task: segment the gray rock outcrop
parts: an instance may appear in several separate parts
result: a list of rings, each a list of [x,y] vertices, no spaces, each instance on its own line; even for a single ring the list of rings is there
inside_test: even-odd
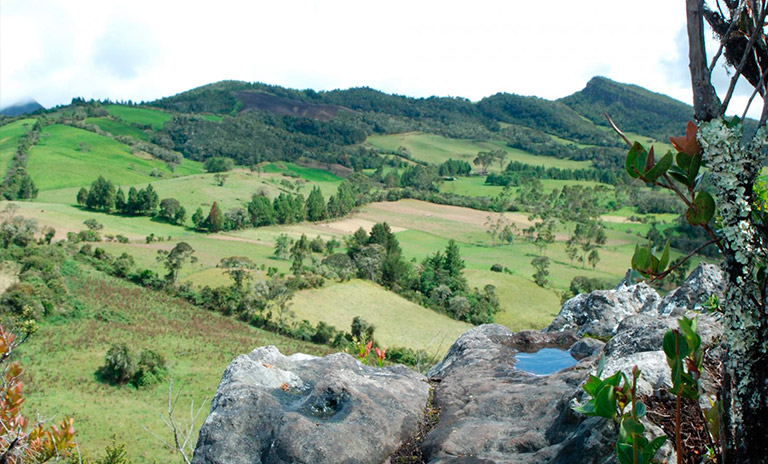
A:
[[[284,357],[274,346],[258,348],[249,354],[237,357],[227,368],[211,405],[211,412],[201,429],[193,460],[194,464],[321,463],[381,463],[405,440],[415,433],[428,397],[429,387],[424,377],[402,366],[379,368],[364,366],[348,354],[339,353],[320,358],[298,354]]]

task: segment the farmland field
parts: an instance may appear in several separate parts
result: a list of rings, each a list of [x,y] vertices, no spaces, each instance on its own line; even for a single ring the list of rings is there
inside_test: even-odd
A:
[[[167,113],[154,109],[135,107],[120,105],[106,105],[105,108],[110,115],[121,119],[129,123],[133,123],[145,125],[149,125],[156,130],[161,129],[166,122],[171,119],[171,115]]]
[[[588,161],[575,161],[545,156],[538,156],[518,149],[510,148],[503,142],[496,141],[488,142],[479,142],[470,140],[454,139],[432,134],[416,133],[370,136],[367,141],[372,146],[383,152],[390,153],[396,153],[398,148],[402,146],[408,149],[414,159],[435,164],[441,163],[450,158],[464,160],[471,163],[479,151],[504,150],[508,153],[506,161],[517,161],[527,164],[549,167],[580,169],[589,168],[592,164]],[[498,162],[489,167],[491,171],[500,171]]]

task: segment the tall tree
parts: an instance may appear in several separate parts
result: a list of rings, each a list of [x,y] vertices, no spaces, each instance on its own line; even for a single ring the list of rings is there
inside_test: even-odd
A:
[[[173,285],[177,281],[179,272],[185,262],[195,263],[197,259],[194,255],[195,250],[186,242],[179,242],[172,250],[158,250],[157,261],[162,263],[164,267],[168,270],[168,274],[166,276],[166,280]]]
[[[327,218],[327,208],[325,200],[318,186],[315,186],[312,190],[306,202],[307,214],[307,220],[315,222],[316,221],[321,221]]]
[[[211,232],[215,233],[220,231],[224,229],[224,217],[221,211],[218,206],[217,202],[214,201],[212,205],[207,218],[205,222],[206,228]]]

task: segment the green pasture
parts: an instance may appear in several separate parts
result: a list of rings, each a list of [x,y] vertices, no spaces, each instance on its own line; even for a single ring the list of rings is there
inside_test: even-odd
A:
[[[154,130],[159,130],[163,128],[164,124],[173,117],[169,114],[159,110],[140,107],[136,107],[120,105],[106,105],[105,108],[111,116],[119,118],[126,122],[145,125],[151,125]]]
[[[298,292],[292,301],[291,309],[299,321],[305,319],[314,324],[323,321],[341,330],[349,331],[353,318],[358,315],[376,327],[374,336],[379,343],[385,347],[399,346],[425,350],[429,353],[443,355],[458,336],[471,328],[470,324],[458,321],[411,302],[369,281],[355,280],[343,283],[330,283],[319,289],[306,290]]]
[[[508,147],[505,142],[497,141],[481,142],[463,139],[453,139],[437,135],[412,132],[411,133],[370,136],[367,141],[371,146],[383,152],[395,153],[400,146],[408,149],[414,159],[431,163],[438,164],[451,158],[465,160],[471,164],[478,152],[503,149],[508,153],[505,163],[512,161],[517,161],[528,164],[562,168],[578,169],[589,168],[592,164],[588,161],[576,161],[532,154],[521,150]],[[494,163],[489,170],[499,172],[501,168],[498,163]],[[473,164],[473,169],[477,168]]]
[[[501,305],[501,311],[494,315],[494,322],[507,326],[513,331],[526,330],[539,330],[549,324],[559,311],[561,305],[558,295],[551,290],[541,288],[527,277],[494,272],[487,270],[470,270],[465,271],[469,286],[481,289],[486,285],[490,284],[495,286]]]
[[[94,124],[104,131],[110,133],[114,136],[129,136],[141,140],[148,140],[148,136],[144,131],[121,120],[118,120],[106,118],[88,118],[84,121],[89,124]]]
[[[53,125],[46,128],[37,145],[31,149],[28,164],[28,171],[38,187],[41,191],[64,188],[77,188],[89,185],[101,175],[119,185],[145,184],[158,179],[149,175],[155,168],[169,177],[175,175],[187,175],[202,171],[201,164],[186,159],[173,174],[163,161],[147,157],[141,157],[130,153],[129,147],[107,137],[73,127],[62,125]]]

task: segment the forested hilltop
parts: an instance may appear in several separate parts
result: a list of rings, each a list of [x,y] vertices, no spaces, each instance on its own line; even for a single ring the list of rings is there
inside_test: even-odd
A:
[[[559,101],[550,101],[534,97],[500,93],[475,103],[465,99],[444,97],[414,98],[387,94],[366,87],[323,92],[290,89],[265,84],[225,81],[208,85],[150,103],[154,107],[195,116],[180,116],[173,119],[166,129],[169,138],[165,144],[196,160],[208,154],[231,157],[243,165],[280,159],[294,160],[303,156],[350,166],[360,163],[369,168],[372,162],[366,154],[352,148],[370,136],[418,131],[450,137],[484,141],[494,139],[503,140],[513,147],[557,157],[591,161],[600,166],[617,166],[621,157],[621,143],[607,130],[602,112],[611,111],[618,124],[630,131],[645,134],[663,140],[665,132],[674,127],[682,127],[689,118],[690,107],[673,99],[630,85],[617,83],[598,76],[589,82],[584,90]],[[222,120],[201,117],[202,114],[218,115]]]

